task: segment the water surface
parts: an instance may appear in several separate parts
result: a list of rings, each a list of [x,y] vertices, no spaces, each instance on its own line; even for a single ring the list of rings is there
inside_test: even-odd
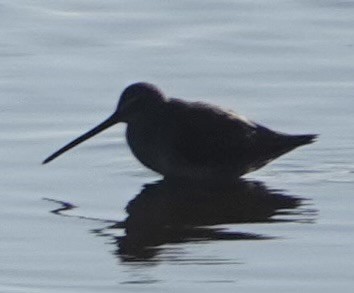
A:
[[[155,292],[208,290],[254,292],[334,292],[351,292],[353,287],[354,255],[353,241],[354,131],[353,126],[354,92],[353,49],[354,5],[349,1],[203,1],[86,1],[21,1],[4,1],[0,6],[1,38],[0,47],[1,149],[1,195],[0,292],[102,292],[133,291]],[[141,166],[131,154],[124,140],[124,125],[118,126],[93,139],[48,165],[42,166],[41,161],[59,147],[104,119],[114,110],[120,92],[129,84],[141,80],[155,83],[170,96],[209,102],[230,108],[272,128],[291,133],[320,133],[320,140],[315,144],[296,150],[262,169],[246,176],[247,181],[226,190],[203,190],[204,186],[191,186],[188,190],[160,180],[159,176]],[[62,202],[74,204],[77,208],[50,212],[62,207]]]

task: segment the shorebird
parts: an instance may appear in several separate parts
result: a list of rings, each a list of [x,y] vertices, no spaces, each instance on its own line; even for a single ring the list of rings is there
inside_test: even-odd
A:
[[[143,82],[139,82],[128,86],[121,95],[116,109],[112,115],[100,124],[63,147],[44,160],[43,164],[48,163],[63,153],[111,126],[120,122],[127,122],[126,138],[131,151],[142,164],[167,178],[182,178],[208,180],[232,180],[262,167],[276,158],[300,146],[312,143],[317,136],[312,134],[300,135],[291,135],[275,131],[236,114],[231,111],[226,111],[216,106],[199,102],[189,102],[174,98],[168,98],[159,88],[152,84]]]

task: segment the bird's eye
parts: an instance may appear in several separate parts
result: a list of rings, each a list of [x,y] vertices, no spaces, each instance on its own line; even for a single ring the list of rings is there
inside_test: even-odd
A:
[[[136,103],[138,99],[138,97],[132,97],[134,96],[130,97],[126,99],[125,98],[123,102],[120,106],[119,104],[119,110],[122,111],[126,111],[128,109],[132,108],[135,103],[136,105]]]

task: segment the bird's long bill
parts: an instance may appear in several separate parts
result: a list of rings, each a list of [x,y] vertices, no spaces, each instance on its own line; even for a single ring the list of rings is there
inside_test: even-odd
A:
[[[60,149],[54,153],[44,160],[42,164],[45,164],[53,160],[57,157],[79,144],[99,133],[113,125],[119,122],[119,120],[118,116],[115,112],[114,114],[100,124],[84,134],[77,138]]]

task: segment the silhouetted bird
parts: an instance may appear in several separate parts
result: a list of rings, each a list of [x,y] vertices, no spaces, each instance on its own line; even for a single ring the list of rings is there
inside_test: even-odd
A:
[[[123,122],[127,123],[126,138],[133,153],[142,164],[166,177],[172,177],[208,180],[233,180],[244,174],[258,169],[280,156],[300,146],[313,142],[317,135],[290,135],[274,131],[229,111],[222,110],[218,107],[199,102],[188,102],[173,98],[168,98],[155,86],[148,83],[140,82],[128,86],[122,93],[116,111],[105,121],[65,146],[46,159],[43,163],[47,163],[66,151],[116,123]]]

